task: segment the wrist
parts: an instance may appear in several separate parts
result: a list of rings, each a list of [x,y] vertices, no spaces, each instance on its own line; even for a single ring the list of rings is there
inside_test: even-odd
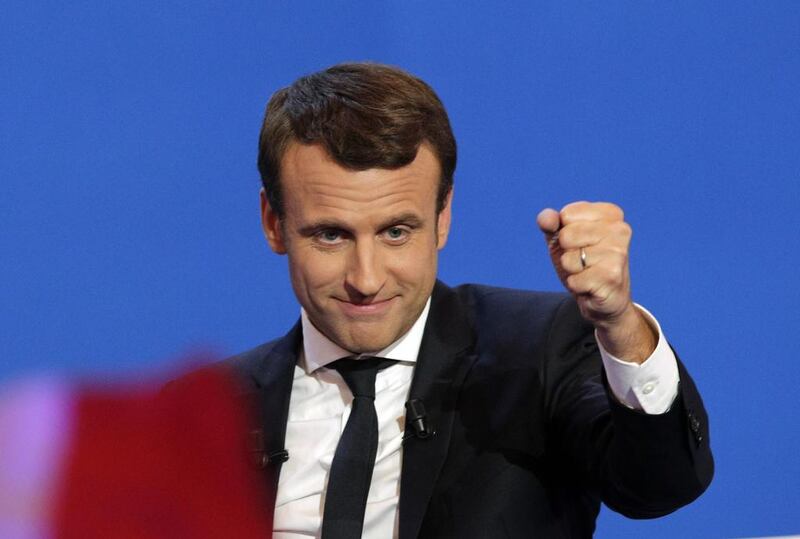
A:
[[[657,331],[647,322],[644,316],[631,302],[622,313],[614,317],[595,324],[597,338],[608,353],[621,360],[640,364],[646,360],[654,351],[658,341]]]

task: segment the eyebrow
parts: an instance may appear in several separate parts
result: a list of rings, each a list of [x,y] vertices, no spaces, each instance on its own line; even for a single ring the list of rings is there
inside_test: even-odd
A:
[[[405,224],[414,228],[420,228],[423,224],[423,220],[416,214],[412,212],[406,212],[389,218],[379,225],[378,229],[382,230],[391,226],[399,224]]]
[[[299,228],[299,234],[306,236],[311,236],[323,230],[331,229],[348,230],[349,228],[345,223],[331,219],[322,219]],[[423,224],[423,220],[416,214],[412,212],[407,212],[386,218],[377,228],[381,230],[397,224],[405,224],[413,228],[420,228]]]

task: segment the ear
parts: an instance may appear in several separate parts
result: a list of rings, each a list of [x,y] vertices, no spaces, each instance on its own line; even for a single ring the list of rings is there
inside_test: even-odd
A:
[[[286,254],[286,249],[282,231],[280,219],[277,214],[272,208],[267,198],[265,190],[262,188],[260,191],[260,204],[262,228],[265,236],[273,252],[277,254]]]
[[[437,248],[440,250],[444,248],[447,242],[451,221],[451,205],[453,193],[453,188],[451,187],[446,197],[444,208],[439,213],[437,217]]]

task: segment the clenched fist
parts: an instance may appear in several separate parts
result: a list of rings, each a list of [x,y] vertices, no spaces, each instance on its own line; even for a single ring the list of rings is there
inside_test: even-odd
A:
[[[562,283],[575,298],[583,317],[595,326],[598,338],[606,349],[614,356],[624,360],[641,363],[655,350],[657,336],[641,314],[632,303],[628,259],[629,248],[632,232],[631,227],[625,221],[622,209],[611,203],[574,202],[557,211],[548,208],[539,213],[537,222],[545,237],[553,264]]]

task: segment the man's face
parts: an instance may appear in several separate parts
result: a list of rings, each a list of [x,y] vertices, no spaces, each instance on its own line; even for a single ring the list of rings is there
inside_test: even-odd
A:
[[[408,331],[422,311],[435,283],[438,251],[445,246],[450,224],[450,195],[444,208],[437,216],[436,201],[440,172],[438,160],[428,146],[423,143],[413,163],[398,169],[348,170],[335,163],[321,146],[291,143],[282,160],[281,177],[285,214],[281,223],[261,192],[262,225],[272,250],[280,254],[288,254],[291,279],[295,294],[316,328],[341,347],[354,353],[378,352]]]

